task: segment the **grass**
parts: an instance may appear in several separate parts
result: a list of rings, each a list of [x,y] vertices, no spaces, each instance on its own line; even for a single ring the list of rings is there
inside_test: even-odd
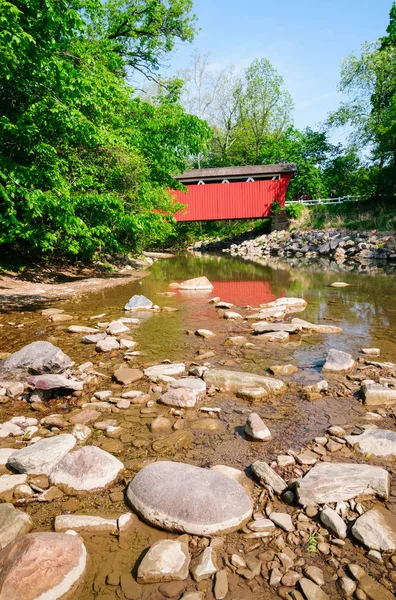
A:
[[[333,228],[346,229],[360,231],[368,230],[391,231],[396,230],[396,199],[392,198],[387,202],[378,202],[371,200],[341,204],[329,205],[318,205],[305,208],[300,217],[291,221],[291,229],[329,229]]]

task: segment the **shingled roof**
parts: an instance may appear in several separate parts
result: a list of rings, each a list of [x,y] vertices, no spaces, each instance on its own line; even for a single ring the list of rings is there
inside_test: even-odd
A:
[[[179,175],[175,176],[175,179],[182,181],[193,179],[212,179],[232,177],[244,177],[266,175],[278,175],[284,173],[292,173],[296,172],[296,165],[292,163],[261,165],[240,166],[213,168],[196,169],[188,170]]]

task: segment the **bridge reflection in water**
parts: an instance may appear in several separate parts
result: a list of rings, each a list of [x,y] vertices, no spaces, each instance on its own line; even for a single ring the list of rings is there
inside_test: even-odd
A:
[[[196,298],[201,297],[205,297],[209,298],[218,296],[223,301],[232,303],[236,305],[248,305],[255,306],[273,301],[278,297],[274,294],[268,281],[262,281],[258,280],[254,281],[216,281],[210,280],[215,288],[211,291],[194,292],[185,290],[180,290],[182,294],[191,298],[195,296]],[[280,295],[284,296],[284,292]]]

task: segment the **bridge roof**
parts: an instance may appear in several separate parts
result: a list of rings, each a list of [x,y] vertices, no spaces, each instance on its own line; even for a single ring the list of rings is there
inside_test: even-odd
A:
[[[293,173],[297,171],[295,163],[281,163],[279,164],[261,165],[239,166],[212,168],[194,169],[188,170],[181,174],[174,177],[176,179],[180,181],[195,179],[212,179],[232,177],[244,177],[266,175],[278,175],[284,173]]]

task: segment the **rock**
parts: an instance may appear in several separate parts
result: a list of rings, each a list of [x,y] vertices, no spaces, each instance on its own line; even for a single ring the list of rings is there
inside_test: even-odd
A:
[[[72,416],[69,420],[71,424],[80,424],[85,425],[89,423],[93,422],[100,418],[101,414],[99,411],[94,410],[86,409]]]
[[[225,342],[225,345],[239,346],[243,345],[248,342],[248,339],[244,336],[232,336],[228,338],[227,338]]]
[[[224,319],[231,320],[242,320],[243,318],[244,317],[240,314],[234,311],[225,311],[224,316],[223,314]]]
[[[62,389],[60,388],[70,389],[75,391],[83,389],[83,383],[75,379],[68,378],[63,375],[59,374],[42,374],[44,375],[31,376],[27,378],[28,383],[33,386],[37,389],[45,390],[56,389]]]
[[[360,393],[361,396],[365,405],[372,406],[387,404],[392,404],[396,402],[396,389],[393,389],[374,382],[370,382],[364,383],[361,388]]]
[[[109,399],[113,394],[114,393],[110,390],[102,390],[104,391],[99,391],[94,393],[95,398],[99,400],[100,401],[104,401]]]
[[[380,355],[380,349],[378,348],[362,348],[361,350],[363,354],[367,355],[378,356]]]
[[[303,578],[299,580],[299,585],[306,599],[307,600],[330,600],[329,596],[317,585],[308,579],[307,578]]]
[[[342,577],[338,580],[339,586],[340,588],[343,593],[343,595],[348,596],[352,596],[356,590],[356,586],[355,582],[351,579],[347,577]]]
[[[285,481],[270,467],[265,462],[261,461],[255,461],[252,465],[252,470],[255,475],[262,481],[266,484],[271,486],[278,495],[281,495],[288,487]]]
[[[263,388],[242,388],[237,391],[236,393],[236,397],[252,401],[261,399],[267,396],[268,396],[268,392]]]
[[[117,519],[105,518],[98,516],[71,514],[73,515],[65,514],[56,516],[54,526],[56,532],[65,532],[69,530],[73,530],[77,532],[106,533],[117,533],[118,531]]]
[[[296,490],[299,503],[305,506],[315,504],[322,504],[348,500],[364,494],[375,494],[382,498],[388,499],[390,480],[389,474],[385,469],[375,466],[361,464],[327,463],[317,463],[302,479],[296,481]]]
[[[288,376],[293,374],[297,372],[299,370],[298,369],[295,365],[289,364],[285,365],[277,365],[269,367],[270,372],[274,375],[277,376]]]
[[[190,560],[190,556],[187,544],[179,540],[160,540],[152,545],[143,558],[138,568],[137,575],[138,582],[143,583],[153,583],[176,580],[185,580],[188,576]]]
[[[133,295],[130,299],[126,305],[124,306],[124,310],[130,311],[141,310],[148,310],[152,309],[153,305],[152,301],[146,297],[142,295]]]
[[[0,494],[14,489],[14,488],[27,482],[27,475],[25,474],[15,475],[5,474],[0,477]]]
[[[304,575],[309,579],[319,586],[321,586],[325,584],[324,574],[323,573],[322,569],[312,565],[309,565],[304,571]]]
[[[304,386],[303,390],[307,393],[319,393],[323,391],[324,390],[328,389],[328,383],[326,380],[322,380],[314,384],[308,386]]]
[[[336,537],[342,539],[346,538],[347,532],[347,528],[345,523],[341,517],[336,513],[336,511],[326,506],[320,514],[320,519],[324,526]]]
[[[352,534],[356,539],[369,549],[381,551],[396,550],[396,515],[379,505],[362,514],[355,522],[352,528]]]
[[[107,452],[95,446],[86,446],[67,455],[59,462],[50,475],[50,479],[52,484],[57,486],[67,493],[93,492],[108,488],[117,480],[124,468],[123,464],[113,456]]]
[[[144,375],[153,381],[154,381],[165,376],[169,376],[172,377],[177,375],[181,375],[185,370],[185,363],[165,363],[158,365],[154,366],[144,369]]]
[[[36,341],[24,347],[20,350],[12,354],[4,360],[0,362],[0,373],[4,373],[21,369],[39,373],[49,372],[54,373],[59,373],[72,366],[74,363],[61,349],[46,341]]]
[[[390,591],[371,577],[365,574],[359,581],[359,589],[364,592],[369,600],[394,600],[395,597],[391,591]]]
[[[50,317],[50,320],[55,323],[68,321],[73,320],[74,317],[72,315],[64,314],[55,314]]]
[[[180,595],[184,590],[187,584],[183,581],[170,581],[172,582],[163,583],[158,587],[158,591],[167,598],[172,598],[177,597],[178,599]]]
[[[24,535],[2,550],[0,554],[0,595],[2,599],[45,600],[56,600],[68,597],[76,597],[77,587],[82,580],[86,570],[87,560],[87,554],[82,539],[77,535],[46,532]]]
[[[296,333],[301,331],[301,327],[297,325],[289,323],[271,323],[264,321],[260,321],[253,324],[254,333],[259,334],[266,333],[279,332]]]
[[[265,333],[261,335],[260,339],[263,340],[271,342],[284,342],[288,341],[290,336],[288,332],[283,331],[279,331],[277,332]]]
[[[23,435],[23,431],[17,424],[10,422],[4,422],[0,427],[0,438],[6,438],[10,436],[17,437],[15,436]]]
[[[270,520],[285,531],[289,532],[293,532],[295,528],[292,522],[291,516],[289,514],[285,513],[272,512],[269,516]]]
[[[366,575],[366,572],[357,564],[348,564],[348,569],[350,573],[354,579],[359,581],[360,579]]]
[[[282,573],[278,568],[274,568],[271,570],[271,574],[269,580],[269,584],[271,587],[275,587],[279,585],[281,582],[282,577]]]
[[[288,312],[299,312],[307,307],[307,303],[304,299],[300,298],[286,297],[281,297],[274,301],[268,303],[264,305],[260,305],[261,308],[281,308]]]
[[[108,334],[112,336],[117,336],[123,333],[130,331],[129,327],[127,327],[124,323],[119,320],[115,320],[110,322],[106,330],[107,334]]]
[[[252,483],[250,479],[246,476],[244,472],[238,469],[224,465],[213,465],[210,469],[227,477],[236,481],[242,485],[246,489],[251,489]]]
[[[252,507],[250,498],[240,484],[218,473],[186,464],[165,461],[153,463],[145,467],[137,474],[128,487],[127,494],[128,501],[137,513],[150,523],[167,530],[184,532],[196,535],[212,535],[223,532],[236,531],[250,518]]]
[[[6,382],[6,393],[8,397],[13,398],[19,397],[24,391],[25,388],[23,382],[14,381],[12,382]]]
[[[302,577],[301,573],[299,573],[295,571],[289,570],[291,571],[287,571],[285,575],[284,574],[281,581],[282,585],[289,587],[294,587],[296,584]]]
[[[329,285],[332,287],[346,287],[351,285],[349,284],[344,282],[340,282],[336,281],[338,282],[333,282],[333,283]]]
[[[346,372],[350,370],[355,366],[355,362],[350,354],[344,352],[339,350],[334,349],[330,349],[327,356],[326,361],[322,368],[323,371],[338,373]]]
[[[155,441],[152,446],[154,451],[159,453],[168,452],[174,452],[174,451],[186,448],[190,445],[194,438],[192,432],[183,430],[176,430],[169,435],[165,438]]]
[[[76,444],[76,438],[70,434],[61,434],[54,437],[41,440],[36,443],[15,452],[8,458],[7,466],[20,473],[26,473],[30,475],[37,474],[49,475],[54,468]]]
[[[144,377],[143,372],[138,369],[131,368],[123,364],[114,372],[114,376],[117,381],[123,385],[128,385],[140,380]]]
[[[201,337],[207,339],[211,338],[216,336],[216,335],[213,331],[205,329],[199,329],[194,333],[199,337]]]
[[[371,561],[376,563],[377,564],[383,564],[383,560],[380,552],[374,550],[370,550],[367,554],[367,556]]]
[[[233,371],[218,369],[208,369],[204,375],[204,380],[207,384],[215,386],[231,392],[237,392],[239,389],[253,387],[253,388],[262,387],[269,393],[279,393],[286,388],[285,384],[281,381],[276,379],[239,371]]]
[[[296,461],[301,465],[313,465],[317,462],[318,458],[318,455],[313,452],[309,451],[311,450],[307,450],[297,455],[296,456]]]
[[[261,441],[268,440],[272,438],[270,431],[263,421],[257,413],[251,413],[248,417],[245,426],[245,433],[250,437],[255,440]]]
[[[222,569],[216,573],[215,578],[214,592],[214,596],[216,600],[223,600],[227,596],[228,592],[228,581],[226,569]]]
[[[160,402],[168,406],[184,408],[191,408],[195,406],[197,398],[195,393],[189,389],[181,388],[172,389],[167,392],[160,397]]]
[[[161,416],[160,416],[155,419],[152,422],[150,426],[151,432],[155,433],[159,431],[169,430],[171,429],[173,424],[171,420],[165,417]]]
[[[204,549],[204,550],[193,562],[190,569],[194,580],[198,582],[209,578],[218,571],[216,556],[217,558],[216,551],[210,546]]]
[[[396,456],[396,433],[390,430],[376,429],[371,430],[366,430],[360,435],[345,436],[346,441],[352,446],[357,447],[360,453],[366,455],[371,455],[379,457],[390,456]]]
[[[213,286],[206,276],[202,276],[204,277],[200,277],[184,281],[178,285],[178,288],[182,290],[212,290]]]
[[[15,448],[0,448],[0,466],[5,466],[8,461],[10,455],[16,452]]]
[[[27,533],[33,528],[33,522],[30,516],[21,510],[15,509],[13,505],[9,503],[0,503],[0,547],[3,548],[12,542],[18,537]],[[0,585],[0,596],[1,598],[2,589]],[[0,582],[2,574],[0,570]]]
[[[120,348],[123,349],[128,349],[130,350],[137,346],[137,342],[134,341],[126,338],[120,338],[119,340]]]
[[[84,442],[91,436],[92,432],[90,428],[84,424],[78,423],[73,427],[72,434],[76,439],[76,440],[80,442]]]
[[[72,333],[89,334],[93,334],[100,333],[100,331],[96,328],[89,327],[83,326],[73,325],[68,327],[68,332]]]
[[[251,531],[257,532],[266,533],[270,536],[275,530],[275,524],[269,519],[263,518],[259,518],[249,523],[248,526]]]
[[[83,336],[81,340],[82,343],[89,344],[96,344],[101,341],[105,339],[107,337],[107,333],[95,333],[97,334],[92,334]]]
[[[105,339],[101,340],[96,344],[95,348],[97,352],[108,352],[119,349],[119,343],[115,337],[107,336]]]
[[[171,382],[167,386],[168,391],[169,390],[181,388],[188,389],[194,393],[198,400],[205,396],[207,386],[205,382],[201,379],[192,377],[183,377],[179,379]]]
[[[302,331],[309,331],[313,332],[326,334],[339,333],[343,332],[342,328],[335,326],[331,325],[315,324],[309,322],[298,318],[293,318],[291,322],[292,324],[297,325],[301,327]]]
[[[204,592],[196,591],[191,591],[184,593],[180,600],[204,600]]]
[[[195,430],[214,431],[218,431],[223,430],[223,423],[216,418],[204,417],[192,422],[191,423],[190,427]]]

